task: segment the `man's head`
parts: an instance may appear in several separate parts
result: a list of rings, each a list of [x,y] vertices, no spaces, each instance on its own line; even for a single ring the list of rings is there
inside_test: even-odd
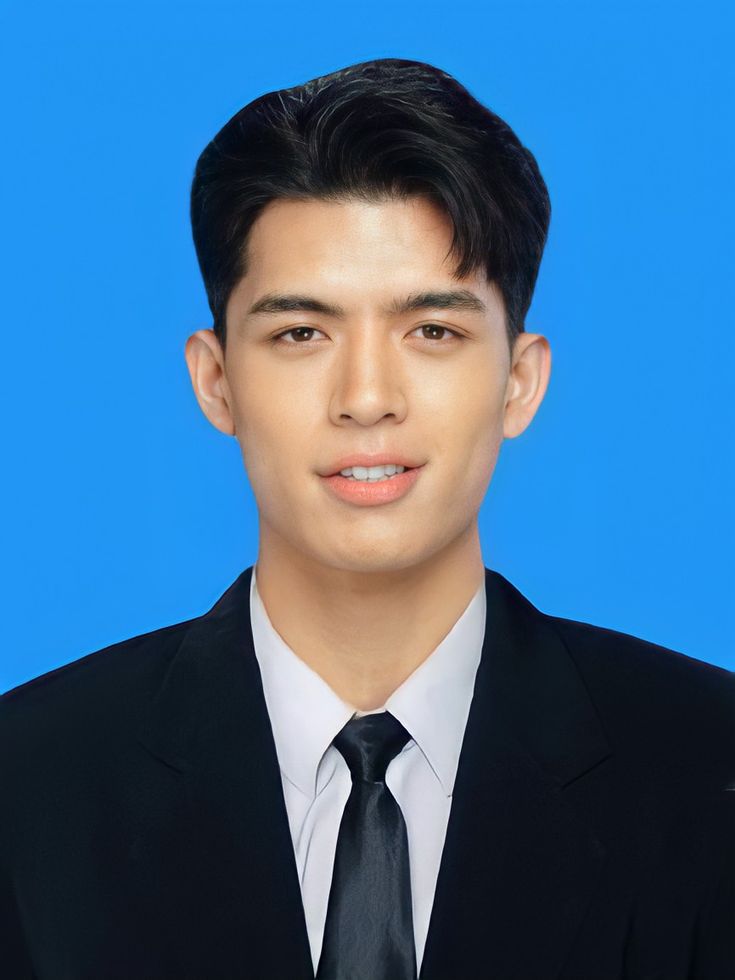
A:
[[[523,330],[547,234],[550,210],[547,191],[534,159],[508,127],[445,73],[421,62],[386,59],[358,65],[258,99],[235,115],[205,149],[198,162],[192,189],[192,223],[195,244],[214,320],[213,329],[197,331],[187,342],[186,357],[200,406],[214,426],[238,438],[261,517],[261,542],[285,555],[346,570],[385,571],[411,567],[472,536],[503,438],[517,435],[528,425],[545,393],[551,365],[547,341]],[[423,465],[417,481],[405,496],[388,504],[360,507],[336,498],[324,479],[346,455],[387,453]]]

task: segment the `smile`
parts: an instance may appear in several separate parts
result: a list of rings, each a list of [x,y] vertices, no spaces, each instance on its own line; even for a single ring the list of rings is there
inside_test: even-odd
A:
[[[367,476],[368,472],[366,468],[355,467],[328,477],[320,478],[331,493],[338,499],[344,502],[359,506],[374,506],[393,502],[405,497],[416,483],[424,467],[407,468],[397,467],[395,473],[384,472],[394,467],[387,466],[371,468],[378,471],[373,477]],[[350,472],[349,476],[344,476],[342,472]]]

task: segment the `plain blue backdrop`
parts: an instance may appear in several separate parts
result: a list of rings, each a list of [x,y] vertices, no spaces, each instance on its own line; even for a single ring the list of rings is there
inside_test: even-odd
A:
[[[553,199],[551,231],[526,329],[547,335],[554,355],[550,387],[533,424],[520,438],[506,441],[480,516],[485,564],[502,572],[543,611],[627,632],[724,667],[735,668],[733,609],[733,252],[732,37],[724,3],[565,2],[248,4],[127,1],[123,3],[7,3],[0,14],[2,94],[3,338],[3,624],[0,690],[120,640],[204,613],[257,554],[256,508],[236,442],[210,427],[195,402],[183,356],[187,335],[211,324],[188,224],[188,193],[197,155],[233,113],[257,96],[372,57],[401,57],[427,61],[447,70],[509,123],[537,158]]]

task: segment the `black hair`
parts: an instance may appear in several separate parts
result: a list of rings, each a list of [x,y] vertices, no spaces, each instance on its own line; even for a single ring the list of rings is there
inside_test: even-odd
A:
[[[547,236],[551,210],[547,188],[534,157],[505,122],[477,100],[449,74],[424,62],[387,58],[356,64],[292,87],[265,94],[238,111],[203,150],[197,162],[191,190],[191,218],[194,243],[213,318],[213,328],[224,350],[226,339],[225,307],[233,289],[247,271],[247,240],[252,225],[268,203],[274,199],[368,200],[424,195],[440,206],[453,223],[451,253],[457,261],[453,275],[460,279],[479,269],[501,290],[506,312],[506,332],[511,350],[530,305]]]

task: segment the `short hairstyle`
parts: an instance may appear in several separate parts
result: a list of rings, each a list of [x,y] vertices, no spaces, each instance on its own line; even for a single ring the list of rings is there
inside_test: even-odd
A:
[[[460,279],[479,269],[501,290],[505,306],[507,338],[511,351],[530,305],[547,236],[551,210],[549,194],[534,157],[505,122],[478,101],[449,74],[424,62],[387,58],[359,63],[292,87],[265,94],[236,112],[204,149],[197,162],[191,190],[191,220],[194,243],[213,319],[213,329],[224,350],[226,342],[225,310],[232,290],[247,272],[247,245],[250,229],[268,202],[277,199],[341,201],[355,199],[373,202],[422,194],[438,204],[453,223],[453,237],[449,252],[455,259],[453,275]]]

